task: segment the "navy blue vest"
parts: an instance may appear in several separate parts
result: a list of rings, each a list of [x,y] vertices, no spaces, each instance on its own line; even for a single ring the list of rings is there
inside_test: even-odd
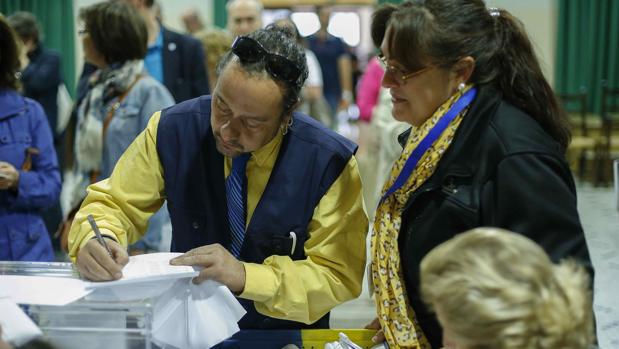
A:
[[[308,237],[307,230],[315,209],[321,199],[341,173],[357,148],[354,143],[328,129],[306,115],[295,112],[293,125],[283,139],[277,159],[266,187],[249,223],[241,252],[240,259],[247,262],[261,263],[270,255],[290,255],[293,260],[305,259],[303,247]],[[224,171],[224,157],[217,151],[210,123],[211,96],[204,96],[172,106],[162,112],[157,134],[157,151],[162,165],[166,196],[173,229],[171,251],[184,252],[203,245],[218,243],[229,249],[231,240],[227,212]],[[328,328],[329,314],[311,325],[271,318],[258,313],[251,301],[239,299],[248,312],[239,323],[242,329]],[[291,254],[290,231],[297,235],[296,249]]]

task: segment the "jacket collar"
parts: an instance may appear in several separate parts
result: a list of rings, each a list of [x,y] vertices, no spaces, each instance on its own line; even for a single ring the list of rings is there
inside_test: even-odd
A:
[[[0,103],[0,121],[10,117],[22,112],[26,110],[27,106],[25,99],[21,95],[14,91],[9,89],[0,89],[0,99],[3,103]]]
[[[464,174],[472,174],[474,170],[474,163],[473,158],[477,156],[474,151],[486,127],[490,122],[491,118],[502,99],[502,94],[492,87],[485,85],[477,86],[478,93],[469,110],[465,116],[455,135],[453,142],[439,163],[435,173],[444,172],[454,172]],[[410,135],[412,128],[409,128],[398,136],[398,141],[403,148],[407,140]],[[433,175],[434,178],[441,177],[440,175]]]

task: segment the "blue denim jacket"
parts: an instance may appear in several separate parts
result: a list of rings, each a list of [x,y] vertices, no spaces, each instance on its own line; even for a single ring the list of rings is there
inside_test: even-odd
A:
[[[23,97],[14,91],[3,89],[0,93],[0,161],[10,162],[20,173],[18,188],[16,192],[11,190],[0,190],[0,260],[37,261],[53,261],[54,255],[49,234],[40,215],[41,210],[50,206],[57,201],[61,186],[56,154],[53,146],[52,135],[45,113],[39,103]],[[30,171],[20,170],[26,159],[26,151],[28,147],[36,148],[40,154],[32,156],[32,167]]]
[[[109,177],[120,157],[134,140],[146,127],[151,116],[158,111],[173,105],[174,101],[173,97],[163,85],[150,76],[145,75],[134,85],[120,105],[109,124],[103,144],[103,154],[98,181]],[[157,250],[161,239],[161,227],[169,222],[169,216],[165,205],[149,221],[149,227],[143,239],[138,242],[135,248],[146,250]],[[117,101],[117,97],[105,104],[104,109],[108,110]],[[84,196],[89,177],[85,174],[82,188]],[[106,115],[105,111],[100,115]]]

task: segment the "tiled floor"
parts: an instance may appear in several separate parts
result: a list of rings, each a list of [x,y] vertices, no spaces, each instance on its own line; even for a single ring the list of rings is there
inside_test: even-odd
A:
[[[595,307],[599,344],[601,349],[610,349],[619,348],[619,213],[616,208],[614,192],[612,188],[593,188],[588,185],[579,185],[578,189],[579,211],[596,272],[595,285]],[[331,318],[331,328],[361,328],[375,317],[374,302],[368,295],[365,283],[363,294],[357,299],[344,304],[334,309]]]

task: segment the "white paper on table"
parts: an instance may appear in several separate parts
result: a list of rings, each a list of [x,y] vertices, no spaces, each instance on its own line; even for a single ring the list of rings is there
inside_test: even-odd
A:
[[[14,301],[8,298],[0,298],[0,326],[2,329],[2,340],[10,343],[16,346],[20,346],[33,339],[42,335],[41,331],[34,323],[17,305]]]
[[[180,253],[154,253],[135,256],[130,257],[128,264],[122,269],[123,277],[119,280],[100,282],[87,282],[86,288],[90,289],[110,287],[114,287],[139,283],[163,281],[161,282],[169,283],[171,279],[193,277],[197,276],[199,273],[194,267],[188,266],[175,266],[168,264],[171,259],[182,254]]]
[[[21,275],[0,275],[0,289],[14,302],[20,304],[29,304],[44,305],[63,306],[79,299],[92,292],[85,288],[85,282],[78,279],[55,277],[25,276]]]

